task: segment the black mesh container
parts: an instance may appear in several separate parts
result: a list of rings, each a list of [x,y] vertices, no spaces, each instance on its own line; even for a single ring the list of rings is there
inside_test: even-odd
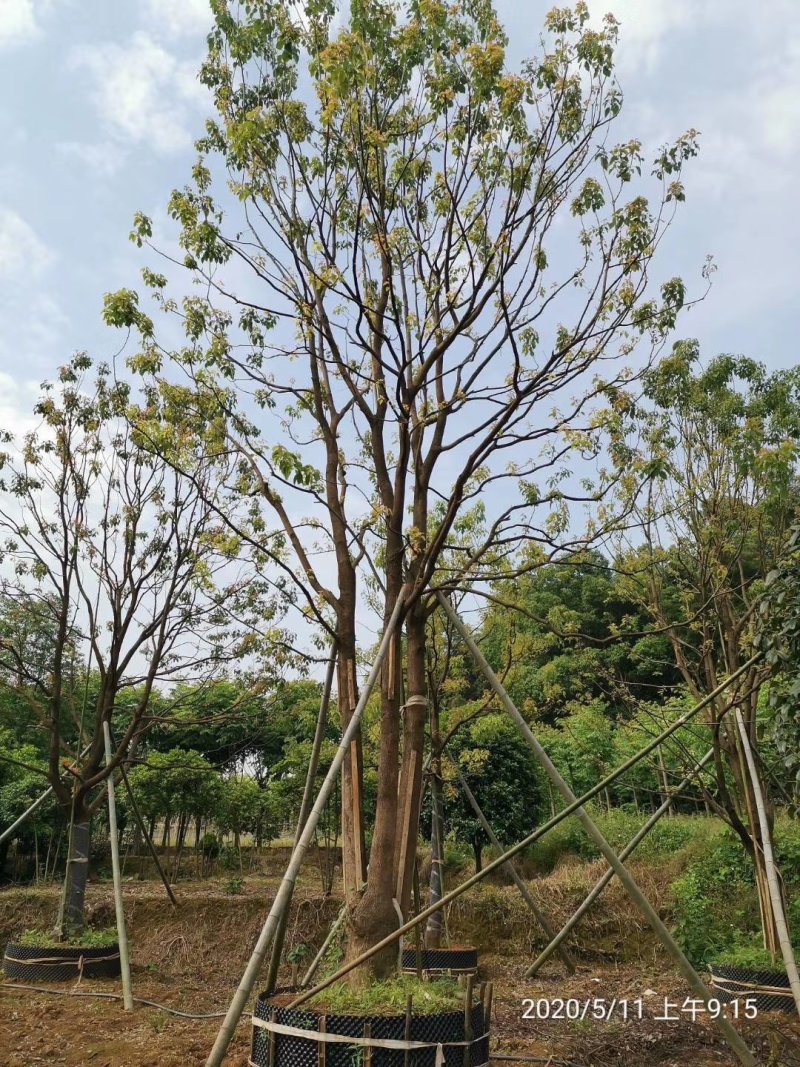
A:
[[[776,971],[762,971],[743,967],[724,965],[710,965],[712,987],[714,994],[720,1002],[728,1003],[739,999],[741,1006],[741,1012],[744,1013],[746,1000],[750,1001],[758,1011],[779,1011],[796,1014],[796,1008],[789,984],[788,976],[784,973]]]
[[[3,962],[3,967],[6,977],[32,983],[47,981],[68,981],[82,977],[87,978],[96,977],[113,978],[121,974],[119,948],[117,944],[97,948],[68,946],[50,947],[26,945],[10,942],[6,947]]]
[[[421,949],[421,965],[424,972],[436,974],[476,974],[478,967],[478,952],[476,948],[469,946],[456,946],[450,948],[428,949]],[[401,965],[404,972],[409,973],[416,973],[417,963],[416,948],[403,948]]]
[[[361,1067],[365,1062],[366,1049],[362,1046],[339,1043],[321,1043],[318,1039],[322,1017],[326,1033],[362,1038],[368,1023],[371,1038],[403,1040],[405,1036],[405,1016],[327,1014],[301,1006],[294,1010],[275,1004],[276,999],[295,990],[281,989],[269,996],[261,996],[256,1003],[253,1018],[268,1020],[273,1010],[275,1023],[309,1030],[308,1038],[271,1033],[258,1025],[253,1026],[251,1061],[258,1067],[270,1067],[270,1037],[274,1038],[272,1067]],[[436,1044],[442,1043],[446,1067],[465,1067],[464,1044],[447,1044],[465,1042],[464,1011],[451,1011],[435,1014],[413,1016],[409,1040],[428,1043],[433,1047],[408,1050],[408,1067],[436,1067]],[[478,1002],[473,1005],[471,1016],[473,1037],[468,1064],[472,1067],[481,1067],[488,1062],[488,1041],[482,1005]],[[371,1048],[371,1067],[404,1067],[407,1055],[402,1049]]]

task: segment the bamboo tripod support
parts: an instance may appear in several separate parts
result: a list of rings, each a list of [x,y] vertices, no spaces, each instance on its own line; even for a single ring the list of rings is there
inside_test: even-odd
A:
[[[761,652],[756,654],[689,711],[654,738],[641,750],[579,798],[575,798],[522,718],[448,601],[437,595],[502,703],[521,721],[530,736],[543,764],[552,768],[551,780],[560,784],[567,804],[563,810],[435,903],[418,914],[356,958],[350,961],[326,979],[298,996],[290,1006],[295,1007],[309,1000],[387,947],[478,883],[548,832],[571,814],[583,814],[585,822],[592,822],[581,807],[601,792],[688,722],[756,662],[762,658]],[[592,824],[593,838],[666,947],[674,949],[673,957],[690,986],[705,1004],[710,998],[710,994],[689,962],[685,958],[651,905],[597,828]],[[757,1062],[738,1033],[727,1020],[719,1018],[716,1022],[725,1039],[744,1067],[757,1067]]]
[[[575,813],[585,831],[598,848],[622,883],[631,899],[647,921],[675,963],[692,990],[706,1005],[714,999],[637,883],[585,809],[579,805]],[[575,794],[556,768],[495,674],[448,599],[439,592],[438,599],[449,618],[463,639],[495,694],[516,723],[521,733],[556,789],[568,804],[576,803]],[[716,1019],[717,1026],[737,1058],[747,1067],[755,1067],[757,1062],[734,1027],[720,1014]]]
[[[723,691],[757,660],[761,658],[759,653],[735,672],[677,722],[668,727],[642,749],[609,775],[550,819],[454,889],[446,893],[440,900],[424,909],[386,937],[356,958],[341,967],[332,975],[297,997],[290,1006],[295,1007],[310,999],[399,939],[440,909],[445,907],[495,871],[500,869],[505,863],[537,841],[601,792],[644,758],[660,743],[673,733]],[[751,1059],[748,1064],[756,1062]]]
[[[267,951],[273,940],[282,914],[288,906],[301,865],[342,765],[349,746],[355,737],[368,699],[376,683],[403,610],[408,591],[404,585],[400,591],[393,611],[385,630],[374,663],[346,729],[343,733],[338,747],[301,834],[294,848],[282,881],[241,980],[218,1033],[213,1047],[206,1061],[206,1067],[220,1067],[237,1025],[251,993]]]

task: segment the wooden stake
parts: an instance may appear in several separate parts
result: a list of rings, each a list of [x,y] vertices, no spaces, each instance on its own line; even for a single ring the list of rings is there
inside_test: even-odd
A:
[[[372,1047],[369,1045],[364,1045],[364,1067],[371,1067],[372,1063]],[[370,1040],[371,1036],[371,1024],[368,1022],[364,1024],[363,1031],[363,1036],[366,1041]]]
[[[319,1042],[318,1047],[318,1067],[326,1067],[326,1054],[327,1044],[324,1040]],[[327,1030],[326,1016],[323,1015],[319,1017],[318,1029],[321,1034],[325,1034]]]
[[[275,1060],[277,1033],[273,1030],[269,1030],[268,1043],[268,1063],[269,1067],[275,1067]],[[271,1023],[274,1023],[276,1018],[276,1008],[271,1008],[269,1015],[269,1019]]]

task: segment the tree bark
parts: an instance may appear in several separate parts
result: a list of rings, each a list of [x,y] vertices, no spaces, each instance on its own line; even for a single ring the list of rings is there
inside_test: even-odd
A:
[[[82,814],[74,819],[71,848],[66,870],[63,917],[61,925],[61,935],[66,940],[80,937],[84,929],[85,915],[85,893],[88,875],[90,832],[90,824],[88,816]]]

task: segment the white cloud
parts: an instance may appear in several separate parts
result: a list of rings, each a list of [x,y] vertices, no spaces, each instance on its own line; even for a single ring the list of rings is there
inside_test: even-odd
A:
[[[38,37],[42,29],[41,21],[60,0],[0,0],[0,48],[24,44]]]
[[[110,43],[82,46],[72,51],[71,62],[73,68],[87,70],[94,84],[94,100],[101,117],[111,132],[121,139],[144,144],[159,153],[166,154],[187,148],[191,144],[190,117],[196,104],[204,98],[204,92],[197,82],[195,64],[179,60],[145,32],[137,32],[126,46]]]
[[[59,154],[67,158],[77,160],[93,173],[95,177],[109,178],[118,173],[127,158],[127,152],[123,146],[116,142],[106,141],[97,143],[70,141],[58,142],[55,147]]]
[[[213,18],[208,0],[147,0],[146,7],[147,23],[152,33],[159,36],[180,37],[207,34],[213,24]]]
[[[0,47],[22,43],[36,36],[38,29],[34,0],[0,0]]]
[[[741,0],[589,0],[593,24],[598,25],[609,10],[620,24],[619,66],[624,70],[651,68],[660,57],[667,40],[671,35],[713,20],[737,5]]]
[[[10,209],[0,208],[0,279],[6,284],[14,284],[39,277],[54,260],[54,255],[48,247],[38,236],[32,227],[19,215]]]

